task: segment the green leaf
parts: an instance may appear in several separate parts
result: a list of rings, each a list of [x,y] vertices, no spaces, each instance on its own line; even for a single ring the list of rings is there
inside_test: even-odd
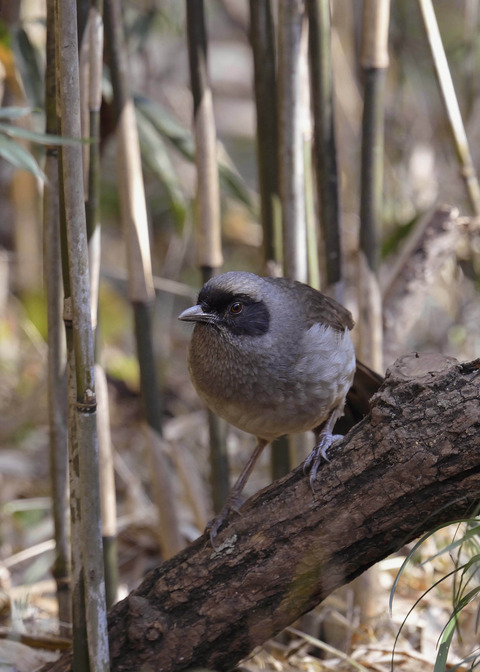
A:
[[[177,222],[181,226],[183,226],[187,210],[187,203],[184,195],[181,189],[179,180],[171,162],[164,142],[159,132],[147,118],[146,119],[141,110],[137,109],[136,114],[138,132],[142,155],[145,162],[165,188],[169,199],[172,211]]]
[[[471,522],[479,523],[480,519],[464,518],[451,521],[446,524],[441,524],[437,526],[430,531],[424,534],[415,544],[403,562],[396,576],[390,592],[389,603],[389,611],[392,612],[393,598],[400,578],[406,566],[410,561],[420,546],[437,531],[451,525],[463,523],[473,523]]]
[[[257,218],[258,213],[248,188],[235,166],[222,143],[217,142],[217,156],[219,164],[219,171],[220,181],[224,188],[234,197],[245,205],[251,212],[254,217]]]
[[[461,538],[460,538],[452,542],[438,551],[437,553],[431,556],[422,562],[420,566],[422,566],[429,562],[446,553],[451,553],[451,551],[465,543],[466,541],[479,535],[480,533],[480,524],[468,530]]]
[[[457,618],[451,618],[444,630],[435,663],[434,672],[444,672],[446,667],[448,654],[455,630],[457,621]]]
[[[13,50],[15,54],[16,62],[20,71],[23,85],[26,91],[28,101],[35,106],[43,108],[44,102],[44,88],[43,69],[40,64],[40,55],[39,51],[30,40],[29,36],[23,28],[18,28],[13,35]]]
[[[10,119],[19,118],[27,115],[31,113],[33,109],[29,107],[24,107],[12,106],[10,107],[6,107],[0,108],[0,119]]]
[[[464,672],[466,665],[471,662],[470,670],[477,668],[480,663],[479,659],[480,655],[478,652],[480,649],[476,648],[477,653],[473,653],[470,655],[462,659],[459,663],[452,667],[448,667],[450,672]]]
[[[26,170],[43,180],[47,180],[45,175],[30,152],[29,152],[20,144],[12,140],[4,135],[0,135],[0,156],[13,165],[18,168]]]
[[[161,134],[188,160],[193,162],[195,157],[195,144],[192,134],[175,121],[163,107],[146,99],[135,99],[135,105]],[[230,194],[245,205],[256,218],[257,209],[249,189],[235,167],[231,159],[222,144],[217,142],[217,155],[220,183]]]
[[[69,138],[52,134],[40,133],[10,124],[2,122],[0,122],[0,132],[11,137],[16,137],[29,140],[35,143],[45,145],[69,145],[78,143],[85,144],[91,142],[90,138],[85,139],[79,138]]]
[[[171,142],[180,153],[188,160],[194,161],[195,151],[195,145],[192,134],[173,119],[167,111],[161,106],[146,99],[137,99],[135,101],[135,105],[162,135]]]

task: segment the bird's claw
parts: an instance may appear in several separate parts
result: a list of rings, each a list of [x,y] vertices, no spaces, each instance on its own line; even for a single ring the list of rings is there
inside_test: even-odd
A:
[[[212,520],[208,522],[205,529],[205,533],[209,535],[211,545],[214,550],[218,551],[218,546],[215,545],[215,540],[220,529],[225,522],[227,522],[231,514],[241,515],[240,510],[241,503],[236,501],[227,502],[223,509]]]
[[[225,521],[227,516],[218,515],[206,524],[205,533],[209,535],[210,543],[214,550],[218,550],[218,548],[215,544],[215,540],[217,536],[219,530]]]
[[[305,474],[310,471],[309,483],[315,500],[315,482],[319,467],[322,460],[329,462],[330,460],[327,455],[327,452],[332,445],[339,440],[345,438],[341,435],[333,435],[329,433],[319,435],[318,440],[312,451],[305,461],[303,469]]]

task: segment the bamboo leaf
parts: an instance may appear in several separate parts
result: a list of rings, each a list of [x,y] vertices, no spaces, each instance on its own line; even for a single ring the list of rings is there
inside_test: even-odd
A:
[[[0,108],[0,119],[10,119],[19,118],[25,116],[29,114],[34,110],[30,107],[9,106],[9,107]]]
[[[143,114],[164,137],[172,143],[175,147],[184,157],[190,161],[194,161],[195,146],[192,134],[173,119],[167,111],[163,107],[144,98],[135,98],[135,104],[136,108],[140,109]]]
[[[7,137],[0,134],[0,156],[13,165],[18,168],[23,169],[44,180],[47,178],[39,166],[32,154],[26,150],[23,146]]]
[[[40,59],[38,51],[31,41],[26,31],[22,27],[13,33],[13,49],[21,75],[23,85],[26,91],[28,100],[35,106],[43,108],[44,104],[44,85],[43,70],[40,66]]]
[[[159,132],[153,125],[144,115],[141,109],[137,108],[136,115],[139,138],[142,155],[146,163],[161,183],[165,187],[175,219],[180,226],[183,226],[185,219],[187,208],[186,200],[182,192],[179,181],[169,157],[163,139]]]
[[[230,192],[231,195],[241,202],[251,211],[255,218],[257,217],[257,209],[254,203],[247,186],[235,167],[233,162],[222,144],[217,142],[217,159],[219,163],[219,173],[220,181],[224,189]]]
[[[158,131],[164,137],[188,160],[193,162],[195,155],[195,143],[191,133],[172,118],[165,108],[149,100],[142,98],[138,98],[134,100],[136,106]],[[238,172],[222,144],[217,142],[217,157],[220,180],[223,188],[227,190],[231,195],[241,202],[256,216],[257,214],[256,207],[248,188],[243,179]]]
[[[0,132],[10,137],[15,137],[29,140],[35,143],[45,145],[66,145],[78,143],[86,144],[91,141],[88,139],[72,138],[68,138],[52,134],[48,134],[40,133],[10,124],[2,122],[0,122]]]

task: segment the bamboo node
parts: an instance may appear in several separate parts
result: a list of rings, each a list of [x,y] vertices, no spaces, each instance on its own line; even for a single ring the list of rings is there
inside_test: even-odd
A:
[[[67,296],[64,300],[63,305],[63,321],[66,323],[72,323],[73,319],[72,298]]]
[[[77,401],[76,405],[78,410],[87,413],[92,413],[96,411],[97,405],[96,397],[95,392],[88,388],[87,388],[84,393],[82,401]]]

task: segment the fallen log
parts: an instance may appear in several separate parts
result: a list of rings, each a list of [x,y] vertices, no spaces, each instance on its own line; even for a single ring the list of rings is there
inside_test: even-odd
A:
[[[148,574],[142,584],[109,613],[111,669],[116,672],[177,672],[198,667],[227,671],[250,652],[322,601],[328,594],[429,529],[471,513],[480,493],[480,360],[465,364],[440,355],[413,354],[399,358],[387,373],[385,383],[372,400],[372,412],[330,451],[331,460],[321,467],[315,499],[301,466],[252,497],[217,537],[218,548],[214,550],[205,536]],[[71,653],[65,653],[55,664],[44,666],[43,671],[60,672],[71,670]]]

